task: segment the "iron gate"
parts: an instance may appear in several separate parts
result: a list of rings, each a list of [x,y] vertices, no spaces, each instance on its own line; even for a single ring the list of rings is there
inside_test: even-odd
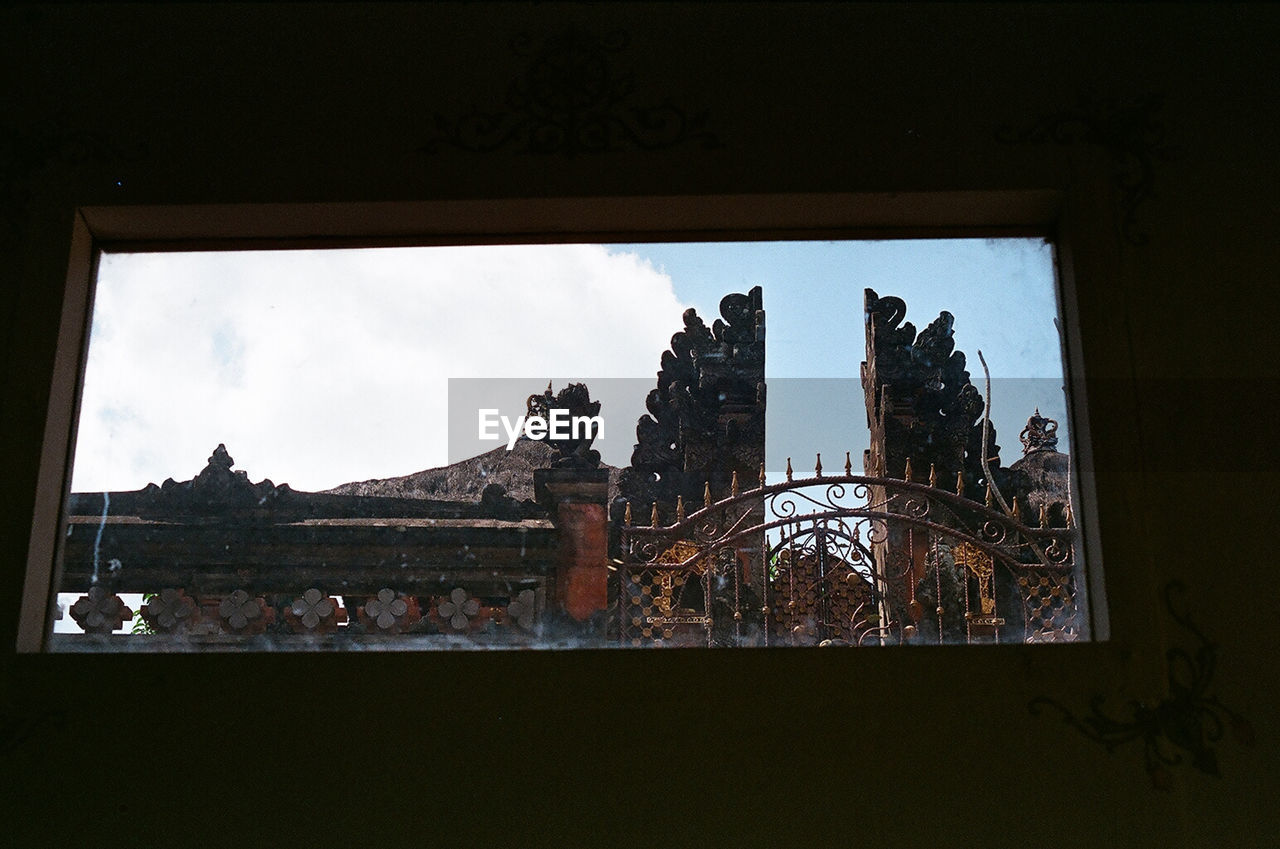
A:
[[[1029,524],[1015,507],[1011,514],[994,507],[990,490],[982,503],[939,486],[931,469],[929,482],[852,475],[822,476],[820,460],[813,476],[766,486],[762,470],[758,487],[740,492],[736,473],[729,496],[714,502],[708,485],[702,507],[688,514],[681,498],[668,525],[663,523],[659,504],[649,505],[649,524],[633,524],[631,504],[626,507],[614,591],[615,632],[623,645],[844,645],[1072,641],[1082,636],[1085,627],[1079,602],[1079,535],[1067,510],[1061,527],[1051,527],[1047,510]]]

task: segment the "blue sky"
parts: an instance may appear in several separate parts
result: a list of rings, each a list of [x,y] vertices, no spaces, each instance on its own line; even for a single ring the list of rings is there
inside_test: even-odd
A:
[[[806,469],[819,451],[828,470],[841,464],[845,450],[852,452],[855,469],[860,470],[860,452],[866,447],[865,410],[859,378],[859,365],[865,358],[863,289],[904,298],[908,318],[920,331],[944,309],[955,315],[955,346],[966,354],[972,381],[983,392],[983,376],[976,352],[981,349],[992,374],[992,416],[1005,465],[1022,456],[1018,435],[1034,408],[1059,421],[1065,450],[1067,429],[1060,344],[1053,320],[1057,313],[1052,247],[1039,239],[951,239],[814,242],[762,242],[618,245],[614,249],[637,252],[672,277],[679,298],[694,305],[709,325],[718,314],[718,302],[724,294],[762,285],[767,328],[766,373],[770,387],[766,453],[771,471],[783,468],[786,456],[803,457]],[[805,382],[793,378],[844,379]]]

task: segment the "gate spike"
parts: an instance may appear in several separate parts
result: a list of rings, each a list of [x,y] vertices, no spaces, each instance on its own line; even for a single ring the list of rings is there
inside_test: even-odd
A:
[[[764,488],[766,481],[766,477],[765,464],[762,462],[760,466],[759,479],[759,487]]]
[[[791,459],[792,458],[788,457],[786,467],[786,482],[792,482],[793,478],[793,472],[791,463]]]
[[[1021,521],[1021,515],[1017,496],[1015,496],[1011,498],[1012,504],[1012,517],[1019,522]]]
[[[929,487],[937,487],[937,474],[936,465],[931,463],[930,467],[929,482]]]
[[[677,522],[683,522],[686,517],[684,504],[682,495],[678,495],[677,500]]]
[[[652,503],[651,518],[651,523],[653,528],[659,528],[659,517],[657,503],[656,501]]]
[[[822,477],[822,471],[821,456],[819,452],[816,456],[816,462],[815,469],[816,477]]]
[[[731,484],[731,497],[736,498],[740,495],[740,485],[737,471],[735,470],[732,475]]]
[[[625,507],[623,521],[624,526],[631,526],[633,521],[631,502],[629,500],[625,503]]]
[[[986,489],[985,504],[989,509],[994,507],[994,500],[991,486],[989,482],[988,483]]]
[[[913,471],[911,458],[909,456],[906,462],[903,481],[912,482],[913,478]]]
[[[1042,529],[1048,527],[1049,522],[1047,502],[1040,505],[1039,518],[1039,522]]]
[[[709,508],[712,504],[712,498],[710,484],[708,480],[704,487],[704,507]]]
[[[847,477],[852,475],[852,469],[850,456],[850,452],[846,450],[845,474]]]
[[[964,483],[963,472],[957,472],[956,481],[956,494],[962,496],[964,493]]]

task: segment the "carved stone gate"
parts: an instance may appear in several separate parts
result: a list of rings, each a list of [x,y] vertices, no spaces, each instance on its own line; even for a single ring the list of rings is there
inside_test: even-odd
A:
[[[625,645],[880,645],[906,643],[970,643],[1069,641],[1081,636],[1084,625],[1078,599],[1078,535],[1068,510],[1057,528],[1044,509],[1034,525],[1025,523],[1016,506],[1010,514],[997,509],[988,490],[985,505],[939,486],[933,469],[928,483],[907,479],[852,475],[847,458],[844,475],[823,477],[819,460],[814,476],[766,486],[762,470],[758,487],[740,492],[735,474],[729,496],[713,502],[708,485],[703,507],[687,515],[681,498],[671,524],[663,524],[657,504],[650,505],[648,526],[633,524],[630,503],[621,529],[622,555],[617,564],[614,605],[619,640]],[[766,566],[762,581],[750,566],[756,552],[762,552]]]

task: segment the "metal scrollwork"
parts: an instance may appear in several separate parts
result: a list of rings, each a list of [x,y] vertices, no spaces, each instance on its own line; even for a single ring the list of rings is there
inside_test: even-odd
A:
[[[998,545],[1003,543],[1008,538],[1008,530],[1005,524],[999,521],[989,520],[983,523],[981,529],[980,533],[983,540],[992,544]]]
[[[940,641],[995,641],[1007,623],[1022,623],[1025,641],[1073,640],[1080,630],[1074,583],[1075,529],[1059,527],[1031,528],[991,507],[928,483],[850,475],[815,477],[760,487],[711,503],[667,526],[621,526],[625,568],[638,575],[659,568],[734,587],[733,615],[739,635],[753,626],[740,601],[748,563],[757,562],[766,604],[751,609],[764,613],[764,636],[793,644],[855,645],[922,640],[926,630]],[[698,620],[710,635],[714,630],[715,606],[710,600]]]

